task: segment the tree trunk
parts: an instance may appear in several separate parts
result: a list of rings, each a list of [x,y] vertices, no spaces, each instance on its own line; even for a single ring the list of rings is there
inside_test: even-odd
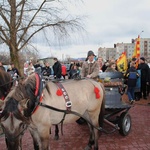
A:
[[[12,46],[9,47],[10,51],[11,62],[14,63],[15,66],[18,70],[21,76],[23,76],[23,68],[22,70],[23,65],[22,67],[21,65],[18,52],[17,47],[16,48]]]

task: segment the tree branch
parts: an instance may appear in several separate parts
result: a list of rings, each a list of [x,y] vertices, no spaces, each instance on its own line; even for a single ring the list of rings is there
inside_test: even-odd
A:
[[[35,13],[32,18],[29,22],[27,26],[24,31],[24,32],[20,38],[20,39],[17,44],[18,46],[20,44],[25,35],[31,24],[35,18],[38,13],[46,2],[46,0],[44,0],[42,4],[41,4],[39,8]]]

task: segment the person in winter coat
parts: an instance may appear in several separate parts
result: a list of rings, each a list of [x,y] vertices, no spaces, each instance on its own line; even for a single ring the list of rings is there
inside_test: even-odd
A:
[[[42,71],[42,67],[39,61],[37,60],[36,64],[34,64],[35,72],[38,72],[40,74]]]
[[[56,79],[60,79],[61,77],[62,70],[61,65],[57,58],[54,58],[54,66],[53,64],[54,77]]]
[[[12,70],[17,77],[21,75],[20,74],[18,70],[15,66],[14,63],[11,63],[11,66]]]
[[[32,74],[33,72],[34,74],[35,69],[32,63],[33,62],[29,62],[28,69],[27,70],[27,74],[28,76]]]
[[[95,55],[93,51],[88,51],[87,57],[87,61],[84,62],[82,66],[81,77],[85,77],[90,78],[97,80],[98,79],[99,71],[99,67],[100,69],[99,64],[99,62],[94,59],[95,57]]]
[[[147,98],[149,96],[150,90],[150,67],[149,69],[149,73],[148,71],[149,76],[148,77],[147,90]]]
[[[77,66],[77,65],[74,64],[69,72],[69,76],[68,74],[69,79],[74,79],[78,74],[79,76],[79,72],[80,72]]]
[[[48,62],[46,62],[45,65],[46,66],[42,68],[42,72],[43,76],[50,76],[52,71],[51,70],[50,66]]]
[[[108,66],[106,70],[104,71],[107,72],[117,72],[116,67],[116,63],[115,62],[111,62]]]
[[[143,57],[140,58],[140,63],[138,67],[139,70],[140,68],[141,72],[141,97],[144,97],[142,98],[147,99],[147,96],[146,91],[148,90],[146,90],[149,79],[148,80],[149,76],[149,68],[148,64],[145,63],[145,58]]]
[[[61,65],[62,69],[61,67],[62,71],[62,76],[65,80],[65,77],[67,73],[67,69],[65,65],[63,64]]]
[[[135,100],[135,96],[134,92],[135,90],[137,79],[139,76],[139,75],[136,69],[136,63],[135,62],[131,62],[130,65],[130,67],[127,71],[125,75],[125,76],[127,79],[127,87],[128,85],[127,94],[130,102],[132,105]]]

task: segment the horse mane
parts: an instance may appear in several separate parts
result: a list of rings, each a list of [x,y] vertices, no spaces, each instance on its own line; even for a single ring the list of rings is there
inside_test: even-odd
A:
[[[14,92],[12,95],[12,97],[18,101],[22,100],[23,99],[34,99],[35,97],[34,93],[35,91],[35,83],[36,85],[35,77],[33,76],[31,77],[30,75],[29,77],[25,79],[21,82],[20,81],[18,85],[15,89],[15,91],[16,91],[18,92]]]
[[[15,90],[18,92],[14,92],[12,95],[12,97],[18,101],[25,100],[23,99],[29,100],[27,104],[27,109],[24,110],[24,114],[26,117],[30,117],[33,110],[35,106],[36,97],[35,95],[36,85],[36,81],[35,74],[32,74],[23,81],[19,83]]]
[[[12,78],[10,74],[9,73],[5,71],[0,69],[0,98],[5,97],[6,97],[6,96],[9,92],[13,84],[12,82]]]
[[[32,112],[35,105],[35,100],[36,98],[34,94],[35,90],[35,77],[33,76],[31,76],[26,79],[18,84],[9,94],[5,102],[6,102],[5,105],[4,110],[3,110],[1,115],[0,118],[3,118],[5,121],[10,115],[10,114],[14,115],[18,120],[21,120],[26,122],[29,121],[26,117],[30,117]],[[24,114],[22,114],[18,108],[18,105],[21,100],[23,100],[26,99],[26,100],[30,99],[27,104],[27,109],[24,109]]]

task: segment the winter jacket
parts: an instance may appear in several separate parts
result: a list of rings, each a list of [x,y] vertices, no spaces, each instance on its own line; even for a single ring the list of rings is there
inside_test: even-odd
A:
[[[135,67],[130,67],[127,71],[125,75],[126,80],[127,78],[127,83],[128,87],[136,87],[136,83],[138,78],[139,78],[139,75]]]
[[[62,68],[61,70],[61,65],[59,61],[58,61],[54,63],[53,68],[55,78],[61,78]]]
[[[148,75],[149,70],[149,66],[145,63],[141,63],[138,68],[139,69],[141,70],[141,82],[148,82],[149,78],[148,80],[149,77],[149,73]]]
[[[67,70],[65,65],[62,65],[62,75],[66,75],[67,74]]]
[[[89,61],[85,61],[82,66],[81,77],[86,77],[87,75],[91,75],[91,78],[96,79],[97,79],[97,78],[99,74],[99,65],[98,61],[95,61],[92,63],[87,62]]]
[[[42,68],[42,72],[43,76],[50,76],[51,74],[51,68],[48,66]]]

